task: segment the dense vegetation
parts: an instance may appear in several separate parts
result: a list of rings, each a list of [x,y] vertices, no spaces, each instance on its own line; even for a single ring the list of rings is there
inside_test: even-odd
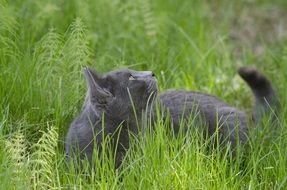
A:
[[[0,184],[0,189],[132,189],[138,188],[147,189],[283,189],[287,187],[287,115],[285,110],[287,90],[285,82],[287,78],[287,13],[287,3],[283,0],[269,1],[265,0],[231,1],[227,0],[209,1],[184,0],[180,1],[168,0],[67,0],[16,0],[10,1],[0,0]],[[81,173],[64,159],[64,139],[70,122],[80,111],[85,95],[85,82],[81,69],[88,64],[100,72],[126,67],[138,70],[153,70],[157,76],[161,90],[172,88],[182,88],[215,94],[229,103],[251,113],[252,107],[252,93],[236,73],[236,68],[245,65],[253,65],[265,72],[273,82],[281,99],[282,111],[278,119],[279,127],[269,128],[268,122],[259,130],[255,130],[248,146],[248,151],[238,152],[236,159],[230,159],[229,154],[219,150],[209,151],[201,136],[194,132],[187,136],[171,137],[165,133],[169,123],[158,121],[155,133],[142,135],[133,138],[133,143],[120,170],[114,170],[112,160],[109,154],[103,156],[103,165],[98,162],[92,173],[87,167]]]

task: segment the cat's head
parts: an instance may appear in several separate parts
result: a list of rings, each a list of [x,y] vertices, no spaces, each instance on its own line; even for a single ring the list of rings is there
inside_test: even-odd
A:
[[[136,113],[138,114],[140,111],[146,109],[156,95],[158,89],[156,79],[154,75],[151,71],[136,71],[128,69],[124,69],[110,72],[104,75],[100,75],[91,69],[85,67],[84,72],[87,84],[87,93],[85,106],[90,106],[98,114],[105,113],[112,117],[116,117],[122,119],[127,119]]]

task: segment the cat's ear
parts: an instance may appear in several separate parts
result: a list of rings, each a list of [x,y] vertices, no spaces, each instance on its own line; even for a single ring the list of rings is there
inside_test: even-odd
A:
[[[106,82],[107,82],[105,78],[101,77],[101,76],[91,69],[86,67],[84,70],[84,74],[86,79],[87,88],[88,98],[90,98],[94,104],[95,103],[97,105],[104,105],[110,102],[113,98],[113,96],[111,92],[104,87]]]

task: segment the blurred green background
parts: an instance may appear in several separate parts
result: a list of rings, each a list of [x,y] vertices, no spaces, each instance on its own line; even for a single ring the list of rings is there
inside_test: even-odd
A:
[[[214,94],[229,103],[251,113],[252,107],[252,95],[249,89],[236,73],[237,68],[241,66],[252,65],[265,73],[274,82],[283,107],[286,103],[287,55],[287,0],[244,0],[240,1],[220,0],[213,1],[203,0],[78,0],[0,0],[0,119],[1,165],[1,181],[16,174],[10,168],[6,142],[20,135],[26,147],[24,159],[32,152],[31,147],[38,142],[43,133],[47,133],[49,127],[53,126],[57,134],[57,144],[56,153],[63,162],[63,143],[68,126],[72,120],[80,111],[85,95],[85,82],[82,72],[83,66],[87,65],[102,73],[124,67],[140,70],[152,70],[156,74],[161,92],[169,88],[188,89]],[[273,179],[273,183],[269,187],[280,187],[280,182],[286,185],[286,169]],[[286,126],[285,111],[282,120],[282,126]],[[13,187],[6,181],[2,186],[6,188]],[[278,166],[285,168],[286,158]],[[56,186],[62,187],[59,181]],[[280,150],[285,147],[278,145]],[[266,178],[273,175],[268,173]],[[287,152],[278,151],[283,154]],[[13,147],[9,149],[18,149]]]

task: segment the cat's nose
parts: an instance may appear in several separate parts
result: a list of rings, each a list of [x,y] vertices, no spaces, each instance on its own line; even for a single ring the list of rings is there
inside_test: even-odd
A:
[[[145,71],[147,72],[147,76],[150,77],[155,77],[155,74],[151,71]]]
[[[154,73],[151,71],[142,71],[137,73],[136,72],[135,77],[141,78],[144,78],[155,77]]]

